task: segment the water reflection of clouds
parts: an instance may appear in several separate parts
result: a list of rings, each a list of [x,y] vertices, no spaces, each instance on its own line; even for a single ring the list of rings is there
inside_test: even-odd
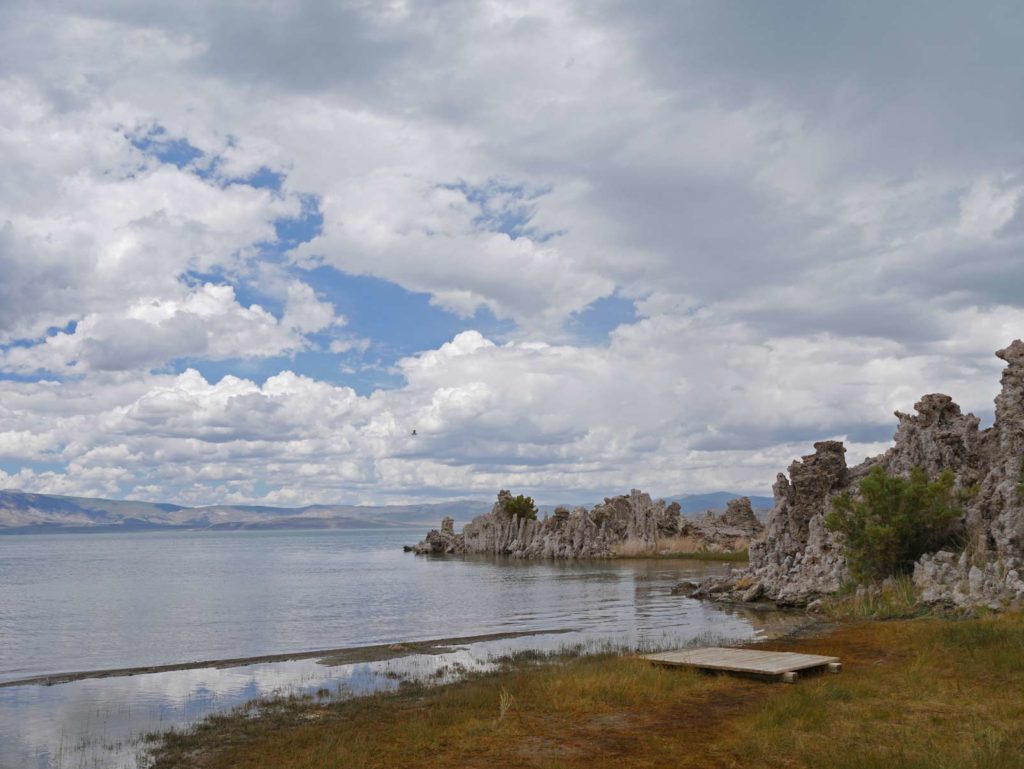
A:
[[[174,643],[239,641],[234,654],[345,644],[358,633],[361,643],[435,639],[447,635],[572,628],[573,633],[527,636],[480,642],[439,655],[422,655],[332,667],[311,659],[223,668],[205,668],[70,682],[50,687],[31,686],[0,689],[0,769],[133,766],[140,733],[186,726],[209,714],[274,694],[329,692],[355,695],[397,687],[399,678],[443,682],[458,676],[458,670],[486,669],[494,658],[527,649],[554,651],[582,644],[597,648],[602,644],[669,646],[704,637],[751,638],[780,623],[774,617],[715,607],[669,593],[679,578],[696,578],[730,568],[719,564],[643,561],[588,563],[526,563],[519,561],[405,559],[374,547],[370,537],[354,552],[337,552],[341,538],[293,537],[224,538],[217,547],[274,549],[272,567],[262,569],[264,577],[241,586],[231,596],[240,603],[224,616],[223,594],[189,605],[187,617],[199,619],[173,639]],[[235,559],[253,555],[243,548],[236,553],[191,553],[191,567],[211,578],[230,579]],[[192,578],[189,589],[173,590],[164,596],[174,604],[191,601],[199,584]],[[140,649],[134,653],[167,654],[159,649]],[[29,654],[24,646],[15,657]]]
[[[212,712],[223,711],[265,696],[312,693],[323,688],[333,695],[356,695],[397,688],[400,680],[449,680],[457,669],[480,669],[487,666],[487,653],[462,649],[441,655],[424,655],[331,667],[312,659],[226,668],[205,668],[70,682],[53,686],[29,686],[0,689],[0,768],[9,769],[31,766],[49,769],[60,766],[132,766],[143,745],[137,738],[145,732],[188,726]],[[438,670],[449,672],[438,677]]]

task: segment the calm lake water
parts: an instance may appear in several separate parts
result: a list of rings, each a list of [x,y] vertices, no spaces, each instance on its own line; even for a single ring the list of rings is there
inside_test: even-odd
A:
[[[784,619],[725,610],[670,594],[676,581],[729,570],[728,564],[676,561],[527,562],[495,559],[423,558],[401,552],[401,545],[420,539],[423,529],[358,531],[178,532],[0,537],[0,683],[50,674],[236,658],[475,635],[537,630],[536,635],[468,644],[441,655],[415,655],[392,660],[331,666],[312,659],[77,680],[51,686],[23,685],[0,688],[0,769],[135,767],[145,746],[137,738],[143,732],[187,725],[204,716],[266,694],[327,690],[355,694],[396,686],[396,677],[443,680],[458,670],[485,667],[492,658],[523,647],[548,650],[579,643],[680,644],[705,636],[744,640],[765,634]]]

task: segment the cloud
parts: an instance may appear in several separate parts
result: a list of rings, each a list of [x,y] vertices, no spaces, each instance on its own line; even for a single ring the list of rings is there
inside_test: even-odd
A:
[[[597,275],[588,275],[586,267],[556,247],[528,236],[492,230],[488,225],[498,216],[485,197],[473,200],[459,188],[409,178],[404,174],[376,174],[352,181],[346,189],[337,189],[321,200],[325,233],[296,249],[297,260],[327,263],[353,274],[368,274],[398,282],[410,290],[430,293],[435,303],[463,316],[471,316],[482,306],[499,316],[515,318],[523,327],[558,325],[569,313],[581,310],[595,300],[614,291],[614,283]]]
[[[660,316],[618,330],[607,349],[514,340],[499,344],[475,332],[461,333],[440,348],[400,360],[404,386],[360,397],[354,390],[285,371],[258,383],[229,375],[214,383],[192,369],[178,375],[155,375],[110,389],[103,405],[86,415],[75,399],[96,385],[84,381],[62,384],[69,400],[54,402],[51,384],[4,383],[5,401],[18,404],[0,419],[0,435],[15,435],[22,425],[48,423],[53,427],[35,454],[41,459],[63,459],[67,471],[38,473],[29,479],[37,490],[158,495],[186,502],[211,503],[226,499],[299,503],[489,494],[497,487],[525,488],[545,500],[590,499],[638,485],[660,494],[713,487],[763,491],[767,481],[818,438],[848,438],[851,463],[883,450],[896,425],[891,411],[909,409],[922,392],[937,386],[955,393],[966,408],[985,408],[997,388],[996,366],[973,369],[951,364],[948,350],[912,357],[893,345],[880,357],[874,340],[792,339],[767,347],[739,328],[726,331]]]
[[[332,327],[345,325],[344,317],[336,316],[334,307],[328,302],[321,301],[316,297],[314,289],[307,284],[299,281],[290,281],[287,290],[287,301],[285,311],[281,321],[281,326],[292,331],[304,334],[319,332]]]
[[[667,491],[722,487],[759,490],[814,437],[849,436],[859,454],[883,446],[893,408],[908,409],[922,392],[945,389],[970,408],[988,413],[999,369],[990,353],[1020,333],[1024,110],[1020,106],[1021,11],[1016,4],[864,3],[791,9],[776,3],[466,2],[269,2],[260,5],[104,2],[8,3],[0,11],[0,273],[0,369],[0,432],[13,459],[61,468],[18,471],[18,482],[49,489],[113,489],[186,500],[376,498],[487,491],[513,483],[555,496],[592,494],[640,485]],[[351,275],[373,276],[418,293],[459,321],[444,343],[407,355],[399,300],[375,308],[346,300],[344,282]],[[574,325],[610,296],[637,309],[609,333],[573,335]],[[388,389],[364,389],[368,366],[393,372]],[[492,316],[508,324],[489,337],[473,325]]]
[[[4,113],[14,116],[0,143],[18,183],[0,191],[0,265],[5,277],[0,292],[0,341],[41,336],[49,328],[61,328],[91,311],[118,309],[140,297],[178,296],[182,277],[189,272],[236,271],[255,255],[257,243],[277,240],[273,221],[298,214],[300,201],[242,184],[223,186],[189,171],[146,157],[119,128],[116,114],[89,115],[77,137],[75,127],[84,116],[61,112],[38,90],[16,84],[2,96]]]
[[[178,358],[199,358],[210,360],[281,356],[305,349],[310,345],[304,335],[344,323],[344,319],[336,317],[331,304],[317,300],[309,285],[295,282],[288,287],[288,300],[283,317],[279,319],[256,303],[245,308],[239,304],[232,286],[204,284],[182,294],[178,299],[143,298],[120,310],[86,315],[72,331],[53,334],[37,345],[12,347],[0,357],[0,367],[16,372],[30,373],[38,370],[71,374],[87,371],[122,371],[159,367]]]
[[[343,354],[351,351],[355,351],[364,354],[370,345],[370,339],[346,338],[344,339],[336,339],[331,342],[329,346],[329,352],[337,354]]]
[[[86,39],[98,48],[113,31],[159,38],[164,44],[131,73],[114,65],[108,88],[126,103],[143,105],[196,144],[251,172],[261,163],[288,166],[287,186],[317,195],[325,218],[321,235],[294,255],[303,264],[315,257],[348,272],[374,275],[432,295],[438,305],[467,316],[481,307],[548,335],[567,316],[619,288],[638,298],[657,290],[712,304],[774,288],[776,307],[795,321],[823,278],[803,292],[782,293],[794,278],[835,265],[863,283],[850,306],[907,271],[994,247],[992,235],[978,229],[945,257],[921,242],[964,223],[955,202],[1020,171],[995,159],[1014,156],[1015,119],[982,121],[1000,107],[996,95],[1015,91],[1003,26],[1014,9],[969,14],[971,27],[999,42],[978,55],[956,46],[949,57],[935,55],[963,13],[945,5],[912,31],[918,16],[881,7],[817,10],[797,26],[786,13],[713,3],[640,10],[620,3],[580,4],[567,2],[520,9],[452,3],[398,5],[385,12],[358,5],[272,4],[242,21],[235,6],[187,10],[157,2],[142,13],[121,2],[91,6],[99,30]],[[550,192],[531,203],[528,230],[511,235],[494,229],[485,202],[462,191],[492,187],[494,181]],[[965,127],[993,130],[999,151],[946,137]],[[318,35],[342,35],[325,60],[294,55]],[[1012,190],[998,205],[979,198],[982,211],[1013,211]],[[146,85],[154,76],[170,82],[157,102]],[[1012,265],[1004,259],[987,286],[993,292]],[[909,313],[918,312],[926,297],[901,298]],[[974,113],[956,108],[950,93],[978,106]],[[966,87],[964,78],[986,79],[986,88]],[[932,140],[946,152],[921,157]]]

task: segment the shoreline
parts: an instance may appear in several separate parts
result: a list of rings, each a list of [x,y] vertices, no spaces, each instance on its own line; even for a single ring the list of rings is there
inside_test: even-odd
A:
[[[506,667],[440,685],[416,683],[393,692],[340,700],[284,697],[261,701],[205,720],[190,729],[151,735],[153,769],[226,769],[259,759],[281,769],[324,769],[343,765],[427,767],[500,765],[611,768],[670,765],[686,754],[691,766],[851,766],[849,756],[872,754],[861,766],[904,766],[907,755],[918,758],[912,767],[954,766],[1000,769],[1018,766],[1023,707],[1015,694],[1024,679],[1024,614],[1009,614],[959,620],[938,615],[889,621],[853,620],[811,623],[763,643],[772,650],[840,655],[844,665],[841,676],[809,675],[792,687],[743,677],[661,668],[628,653],[510,659]],[[372,744],[358,736],[379,732]]]
[[[0,682],[0,689],[23,686],[50,686],[82,680],[121,677],[207,668],[228,668],[259,664],[315,659],[328,667],[363,662],[375,662],[421,654],[437,655],[447,653],[467,644],[533,636],[575,633],[576,628],[552,629],[505,632],[451,637],[418,641],[408,641],[326,649],[164,664],[47,674]]]

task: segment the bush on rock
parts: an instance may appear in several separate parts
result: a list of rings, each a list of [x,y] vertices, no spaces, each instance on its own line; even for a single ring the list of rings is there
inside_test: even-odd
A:
[[[509,498],[504,503],[504,510],[510,515],[517,520],[525,518],[529,520],[536,520],[538,512],[535,504],[533,498],[521,494],[517,496]]]
[[[939,550],[951,540],[963,511],[953,485],[955,481],[952,471],[945,471],[934,481],[929,481],[927,474],[922,468],[914,468],[908,478],[889,474],[876,465],[861,482],[858,496],[844,493],[833,500],[832,511],[826,516],[826,528],[843,536],[847,563],[852,577],[861,582],[880,580],[893,575],[910,573],[916,560],[923,554]]]

